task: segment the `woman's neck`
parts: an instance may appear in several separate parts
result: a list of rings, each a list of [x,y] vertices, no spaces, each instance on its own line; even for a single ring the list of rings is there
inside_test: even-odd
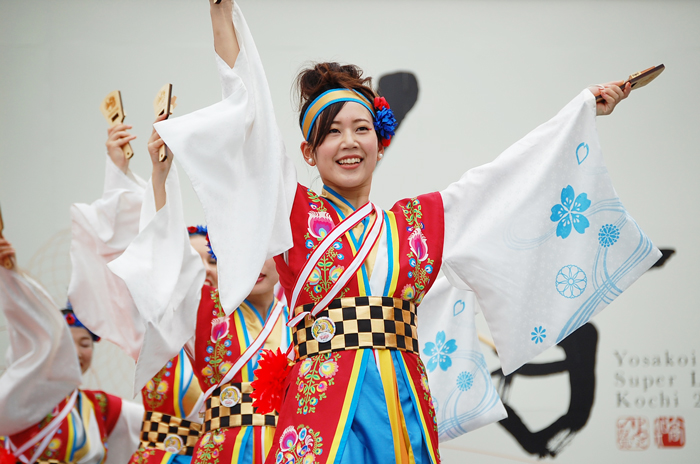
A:
[[[369,202],[369,197],[371,184],[363,187],[346,189],[333,185],[329,185],[324,183],[324,187],[332,189],[335,193],[339,195],[349,203],[350,203],[355,210],[360,208]]]
[[[254,295],[250,295],[246,298],[248,302],[252,304],[260,313],[263,319],[266,320],[268,310],[274,300],[274,290],[259,294]]]

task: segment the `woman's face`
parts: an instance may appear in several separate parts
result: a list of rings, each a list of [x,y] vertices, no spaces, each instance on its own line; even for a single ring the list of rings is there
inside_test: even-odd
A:
[[[273,291],[275,284],[279,281],[279,276],[276,269],[276,265],[273,258],[266,260],[253,289],[250,293],[252,296],[264,294]]]
[[[205,280],[206,284],[213,287],[218,287],[218,282],[217,261],[208,253],[207,240],[205,236],[197,234],[190,236],[190,242],[193,248],[199,253],[205,268],[206,273]]]
[[[311,165],[316,165],[324,184],[344,196],[366,189],[368,196],[371,185],[372,175],[378,161],[378,157],[384,150],[380,143],[374,129],[372,116],[368,110],[360,104],[355,102],[347,102],[333,121],[330,129],[324,140],[317,148],[315,153],[311,153],[310,145],[306,142],[302,142],[302,148],[306,161]]]
[[[70,327],[72,336],[76,349],[82,373],[85,374],[90,367],[92,359],[94,342],[91,335],[86,329],[78,327]]]

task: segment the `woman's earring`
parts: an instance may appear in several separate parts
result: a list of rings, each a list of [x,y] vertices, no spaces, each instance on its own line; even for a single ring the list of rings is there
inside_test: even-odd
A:
[[[315,166],[315,162],[313,158],[312,157],[308,157],[310,158],[307,158],[307,161],[309,165],[314,166]]]
[[[378,160],[381,160],[383,157],[383,153],[379,153],[378,156]]]

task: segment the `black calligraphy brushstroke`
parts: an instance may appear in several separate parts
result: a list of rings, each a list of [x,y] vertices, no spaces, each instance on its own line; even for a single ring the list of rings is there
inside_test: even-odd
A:
[[[660,249],[662,255],[659,259],[650,269],[659,268],[663,267],[668,259],[674,254],[675,254],[676,250],[674,249]]]
[[[386,99],[390,106],[393,112],[397,122],[397,129],[408,113],[413,107],[418,99],[419,89],[417,78],[413,73],[407,72],[397,72],[395,73],[382,75],[379,80],[377,92]]]
[[[504,404],[509,417],[499,422],[519,443],[526,452],[542,457],[549,456],[555,457],[587,423],[593,406],[595,391],[595,369],[598,334],[597,329],[588,322],[557,345],[565,351],[566,360],[540,364],[526,364],[511,374],[504,377],[500,369],[491,374],[500,376],[499,389],[502,398],[506,398],[516,375],[535,377],[568,372],[571,392],[568,411],[550,425],[539,431],[533,432],[529,430],[513,407],[509,406],[504,399]]]

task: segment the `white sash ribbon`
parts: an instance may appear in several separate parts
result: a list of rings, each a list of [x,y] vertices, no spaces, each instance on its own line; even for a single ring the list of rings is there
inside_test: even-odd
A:
[[[7,440],[10,450],[19,460],[25,464],[34,464],[47,447],[59,428],[62,422],[70,412],[74,406],[78,395],[78,390],[75,390],[66,404],[59,414],[43,429],[36,435],[26,442],[20,447],[15,446],[8,437]],[[30,461],[22,455],[39,441],[41,441]]]
[[[352,278],[363,263],[376,242],[383,226],[384,216],[374,204],[368,202],[334,227],[331,232],[327,234],[306,262],[296,281],[292,296],[292,300],[289,305],[290,311],[294,311],[299,294],[308,279],[311,272],[325,253],[339,237],[346,233],[367,217],[374,211],[378,213],[375,221],[366,236],[357,253],[348,267],[321,300],[315,304],[311,311],[305,311],[290,319],[286,326],[294,327],[308,314],[315,316],[327,307],[348,281]]]
[[[255,339],[238,359],[224,377],[219,383],[209,388],[203,395],[204,401],[209,397],[215,389],[229,382],[256,353],[263,347],[265,342],[271,333],[282,314],[285,306],[283,302],[277,301],[276,305],[272,309],[261,331]]]

